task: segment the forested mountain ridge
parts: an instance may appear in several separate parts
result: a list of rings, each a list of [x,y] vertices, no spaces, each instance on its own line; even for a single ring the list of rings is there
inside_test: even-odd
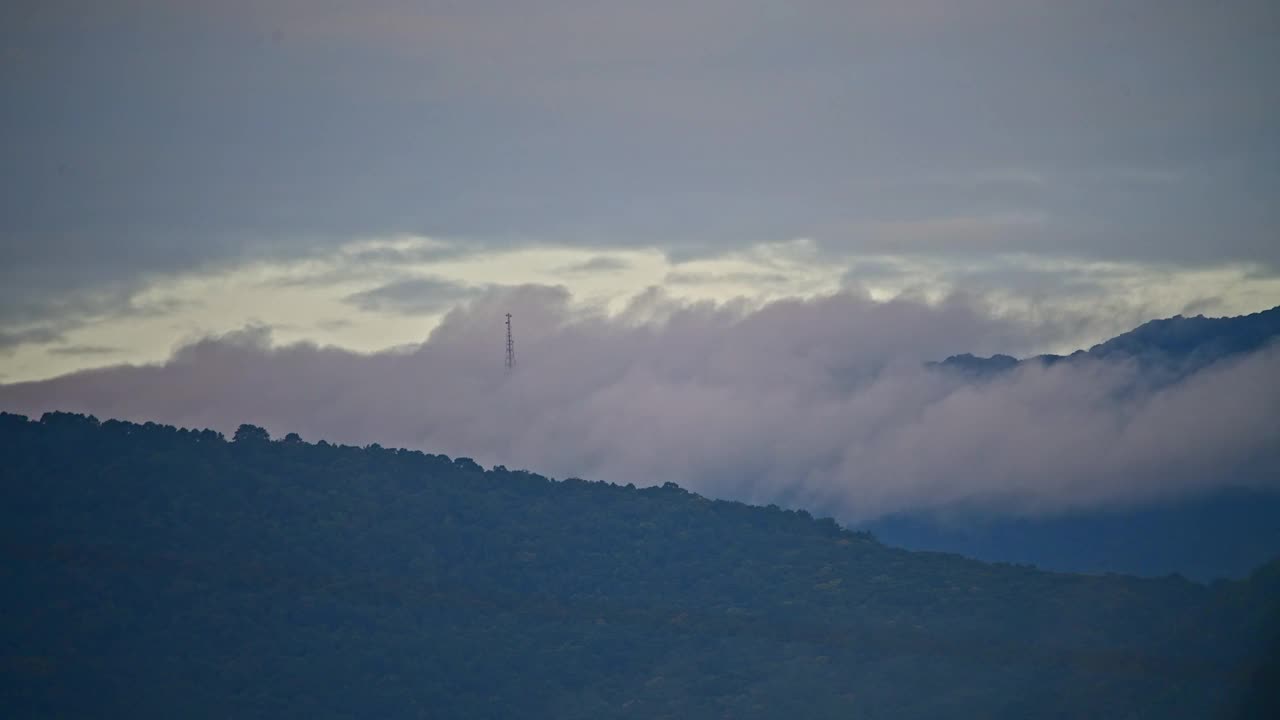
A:
[[[916,549],[942,550],[993,561],[1028,562],[1053,570],[1161,575],[1177,572],[1205,582],[1222,577],[1242,577],[1259,564],[1280,553],[1280,489],[1263,479],[1275,476],[1274,466],[1261,466],[1245,474],[1214,468],[1222,476],[1213,486],[1197,492],[1171,493],[1154,501],[1031,516],[993,512],[906,510],[866,521],[861,527],[893,544]],[[969,354],[954,355],[927,367],[976,383],[1014,381],[1019,372],[1033,373],[1053,365],[1062,369],[1109,366],[1125,367],[1123,391],[1138,396],[1141,391],[1175,386],[1205,371],[1245,359],[1250,353],[1267,352],[1280,338],[1279,307],[1247,315],[1215,318],[1178,316],[1153,320],[1089,348],[1066,355],[1039,355],[1020,360],[1005,354],[982,358]]]
[[[1082,361],[1115,360],[1136,362],[1148,373],[1159,373],[1162,381],[1178,380],[1223,359],[1262,349],[1280,338],[1280,306],[1243,316],[1210,318],[1200,315],[1192,317],[1177,316],[1149,321],[1131,330],[1084,350],[1079,350],[1069,355],[1039,355],[1020,360],[1007,355],[980,357],[967,353],[951,356],[940,362],[929,363],[930,367],[982,376],[996,375],[1029,363],[1049,365],[1064,361],[1078,362]]]
[[[914,549],[947,551],[985,560],[1033,564],[1040,568],[1069,572],[1113,572],[1155,577],[1176,573],[1205,583],[1221,578],[1242,578],[1280,552],[1280,492],[1231,487],[1138,507],[1096,508],[1048,516],[977,514],[968,517],[920,512],[888,515],[857,526],[890,544]]]
[[[642,489],[575,480],[555,482],[539,475],[413,451],[309,444],[294,436],[278,441],[247,425],[229,443],[218,434],[52,413],[37,421],[0,413],[4,573],[0,610],[5,654],[0,699],[8,717],[769,717],[1232,717],[1260,699],[1252,696],[1280,592],[1280,566],[1272,562],[1245,581],[1203,586],[1185,580],[1073,575],[896,549],[806,513],[709,500],[669,484]]]

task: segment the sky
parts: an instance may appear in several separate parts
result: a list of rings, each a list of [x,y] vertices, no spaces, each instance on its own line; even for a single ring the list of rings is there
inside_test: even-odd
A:
[[[120,383],[140,368],[164,375],[212,348],[251,353],[273,368],[288,358],[344,358],[322,381],[363,385],[359,374],[411,357],[426,363],[397,382],[456,382],[428,374],[435,353],[475,352],[446,372],[501,367],[505,311],[513,312],[524,367],[551,341],[592,343],[555,351],[607,357],[626,376],[611,344],[647,332],[652,346],[633,348],[641,368],[694,342],[665,325],[683,312],[716,316],[705,334],[778,359],[773,371],[745,361],[738,381],[826,385],[804,361],[793,365],[784,328],[845,348],[838,331],[862,332],[848,347],[885,343],[870,362],[846,357],[861,392],[888,380],[887,369],[964,352],[1068,352],[1161,316],[1244,314],[1280,305],[1280,90],[1270,75],[1280,64],[1280,9],[1272,2],[969,0],[614,2],[585,0],[418,2],[399,0],[14,0],[0,12],[0,383],[30,409],[58,401],[87,408],[101,388],[64,395],[85,377]],[[632,476],[623,457],[530,449],[534,439],[428,432],[422,422],[402,443],[446,442],[496,462]],[[333,423],[258,408],[247,400],[207,418],[223,426],[238,412],[367,441],[384,422]],[[177,393],[136,390],[143,399],[105,407],[175,421],[207,417],[171,404]],[[881,328],[899,307],[914,307],[937,337],[914,345]],[[849,473],[797,462],[779,469],[826,489]],[[555,403],[572,413],[598,399],[599,388],[564,386]],[[794,322],[824,324],[802,330],[758,321],[794,307]],[[877,320],[851,326],[819,309],[832,305]],[[725,467],[694,474],[656,467],[712,488]],[[455,344],[448,319],[489,339]],[[238,397],[235,378],[221,377],[208,396]],[[698,382],[714,380],[713,364],[694,363]],[[961,307],[973,322],[945,326]]]

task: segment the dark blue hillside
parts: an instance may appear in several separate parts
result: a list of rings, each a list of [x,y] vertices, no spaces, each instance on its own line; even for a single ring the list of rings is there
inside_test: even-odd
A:
[[[1058,571],[1128,573],[1155,576],[1177,573],[1204,581],[1220,577],[1242,577],[1261,562],[1280,553],[1280,492],[1225,490],[1183,498],[1156,506],[1035,518],[983,515],[938,517],[929,513],[910,513],[879,519],[864,526],[889,543],[916,549],[954,552],[991,561],[1023,562]],[[1005,355],[982,358],[967,354],[952,356],[930,367],[977,381],[992,379],[1031,363],[1119,361],[1137,363],[1137,380],[1150,389],[1177,382],[1221,360],[1263,349],[1280,338],[1280,309],[1231,318],[1177,317],[1152,321],[1084,351],[1065,356],[1043,355],[1019,361]],[[1237,477],[1238,484],[1256,487],[1265,483],[1246,483]]]
[[[244,426],[231,443],[216,433],[51,414],[36,422],[0,413],[0,704],[5,718],[110,717],[133,718],[737,718],[1213,718],[1269,703],[1267,647],[1278,599],[1275,564],[1242,581],[1208,587],[1177,578],[1091,577],[895,549],[802,512],[710,500],[668,484],[644,489],[543,477],[420,452],[271,440],[263,430]]]
[[[1225,357],[1255,351],[1274,341],[1280,334],[1280,306],[1266,311],[1238,317],[1216,318],[1178,316],[1150,321],[1133,330],[1094,346],[1086,353],[1091,357],[1107,359],[1116,358],[1135,358],[1147,362],[1179,360],[1189,369],[1197,369]]]
[[[1242,578],[1259,565],[1280,554],[1280,492],[1233,489],[1206,494],[1155,506],[1115,511],[1102,510],[1044,517],[990,516],[939,516],[922,513],[908,513],[881,518],[862,526],[886,543],[916,549],[952,552],[989,561],[1024,563],[1055,571],[1102,573],[1108,572],[1155,576],[1179,574],[1204,583],[1218,578]]]
[[[1280,306],[1269,310],[1243,316],[1223,318],[1187,317],[1179,316],[1151,321],[1084,351],[1078,351],[1067,356],[1044,355],[1018,360],[1006,355],[979,357],[967,353],[951,356],[942,361],[928,364],[932,368],[979,377],[998,375],[1027,363],[1053,364],[1064,361],[1105,360],[1135,360],[1144,370],[1161,373],[1172,379],[1186,376],[1225,358],[1260,350],[1280,338]]]

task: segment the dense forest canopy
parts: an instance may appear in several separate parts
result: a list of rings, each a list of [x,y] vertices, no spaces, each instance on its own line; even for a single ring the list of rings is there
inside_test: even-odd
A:
[[[641,718],[1228,717],[1262,712],[1275,671],[1274,638],[1280,562],[1261,567],[1246,580],[1201,585],[1176,576],[1154,579],[1063,574],[893,548],[802,511],[709,500],[670,483],[644,488],[545,477],[416,451],[306,443],[294,433],[275,441],[261,428],[243,425],[230,442],[219,433],[50,412],[37,421],[0,413],[4,573],[0,615],[4,652],[0,699],[8,717],[276,717]]]

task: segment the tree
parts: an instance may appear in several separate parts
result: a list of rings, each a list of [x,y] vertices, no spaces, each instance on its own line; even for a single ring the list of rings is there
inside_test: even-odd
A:
[[[233,437],[233,441],[238,443],[243,442],[247,443],[254,442],[267,442],[271,439],[268,431],[260,427],[248,424],[241,424],[238,428]]]

